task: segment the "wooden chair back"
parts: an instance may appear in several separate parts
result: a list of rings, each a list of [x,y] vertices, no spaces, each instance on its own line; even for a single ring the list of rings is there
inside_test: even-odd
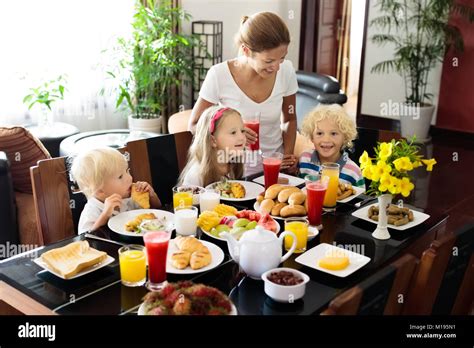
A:
[[[395,315],[400,314],[403,308],[403,302],[406,297],[408,286],[414,272],[416,264],[416,258],[411,255],[406,254],[388,266],[379,271],[367,279],[350,289],[344,292],[331,301],[327,309],[321,314],[326,315]]]
[[[474,282],[473,265],[474,259],[473,255],[474,245],[474,224],[469,224],[452,235],[444,235],[438,240],[433,241],[428,249],[423,253],[415,274],[413,285],[410,290],[408,300],[404,310],[404,314],[417,315],[444,314],[468,314],[474,299]]]
[[[192,141],[192,134],[188,131],[173,134],[161,135],[156,137],[134,141],[127,143],[127,151],[129,154],[129,164],[134,181],[147,181],[153,186],[160,199],[163,204],[172,203],[172,187],[176,185],[180,174],[184,168],[187,162],[188,151]]]

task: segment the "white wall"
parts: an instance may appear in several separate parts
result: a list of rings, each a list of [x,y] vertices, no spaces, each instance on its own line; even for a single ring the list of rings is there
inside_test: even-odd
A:
[[[384,117],[387,118],[398,119],[398,116],[381,116],[381,103],[388,103],[389,98],[394,102],[403,102],[405,98],[404,83],[402,77],[394,73],[386,74],[374,74],[370,72],[371,68],[376,64],[384,60],[392,59],[394,50],[393,45],[389,44],[380,47],[372,43],[370,39],[374,33],[379,33],[378,29],[368,26],[367,39],[365,54],[364,77],[361,95],[361,113],[367,115]],[[437,107],[439,94],[442,66],[440,63],[430,73],[428,92],[434,94],[433,103]],[[368,24],[374,18],[380,15],[378,8],[374,6],[375,1],[371,1],[372,6],[369,10]],[[433,116],[432,124],[436,123],[436,109]]]
[[[350,98],[358,93],[361,59],[364,26],[365,8],[365,4],[366,0],[357,0],[351,2],[351,22],[350,31],[349,68],[348,85],[346,94]]]
[[[237,48],[234,43],[234,36],[239,30],[241,18],[246,15],[249,16],[257,12],[264,11],[268,11],[276,13],[283,18],[288,26],[291,37],[291,42],[288,52],[287,59],[291,60],[295,68],[298,68],[301,15],[301,0],[182,0],[181,5],[183,9],[193,16],[191,21],[206,20],[217,20],[223,22],[223,60],[227,60],[233,58],[237,55]],[[191,34],[191,23],[186,23],[182,28],[184,33]]]

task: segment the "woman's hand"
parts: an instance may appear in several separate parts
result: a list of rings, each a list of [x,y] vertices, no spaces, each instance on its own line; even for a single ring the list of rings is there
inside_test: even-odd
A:
[[[283,170],[284,170],[289,173],[296,173],[297,169],[298,161],[295,155],[293,154],[285,154],[282,161],[281,168]]]
[[[245,133],[247,141],[247,145],[251,145],[255,144],[258,138],[258,134],[254,131],[251,129],[247,127],[245,127]]]

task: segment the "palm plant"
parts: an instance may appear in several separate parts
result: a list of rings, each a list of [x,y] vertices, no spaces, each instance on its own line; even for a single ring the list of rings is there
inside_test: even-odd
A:
[[[180,27],[182,20],[190,20],[191,16],[178,7],[173,7],[170,0],[136,0],[136,12],[134,16],[132,38],[128,40],[121,37],[118,41],[118,46],[113,49],[120,56],[118,63],[107,73],[118,81],[116,107],[124,107],[129,110],[133,118],[155,118],[169,113],[171,108],[177,109],[178,101],[171,96],[176,96],[178,86],[192,77],[192,46],[194,38],[179,34],[176,29]]]
[[[454,12],[472,23],[474,19],[474,8],[461,4],[456,0],[378,0],[377,4],[384,15],[374,18],[369,25],[383,30],[383,33],[377,34],[371,37],[372,42],[379,45],[390,43],[394,45],[395,51],[393,59],[383,61],[372,67],[371,72],[382,73],[395,72],[402,76],[405,84],[405,103],[424,106],[429,104],[433,95],[427,92],[429,74],[438,62],[442,62],[447,51],[452,47],[457,51],[462,51],[464,46],[461,33],[456,26],[448,22],[450,14]]]

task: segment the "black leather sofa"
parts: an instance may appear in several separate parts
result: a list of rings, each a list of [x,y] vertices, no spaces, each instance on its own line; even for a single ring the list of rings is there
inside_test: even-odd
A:
[[[7,242],[11,245],[19,243],[19,235],[17,223],[17,216],[15,199],[9,161],[5,152],[0,152],[0,222],[1,226],[0,231],[0,244],[5,246],[4,250],[7,250]],[[5,258],[6,255],[0,255],[0,259]]]
[[[340,89],[340,84],[334,77],[313,73],[301,71],[297,71],[296,74],[299,87],[296,96],[296,107],[298,127],[302,124],[304,116],[316,106],[320,104],[331,104],[335,103],[342,105],[347,102],[347,97]]]

